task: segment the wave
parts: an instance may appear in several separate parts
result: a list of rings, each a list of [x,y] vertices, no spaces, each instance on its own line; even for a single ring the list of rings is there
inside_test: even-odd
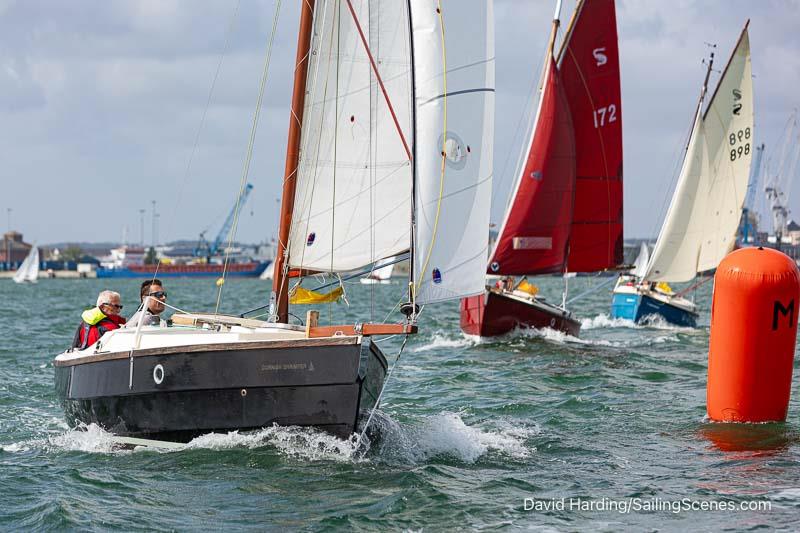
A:
[[[447,457],[466,463],[473,463],[490,454],[499,454],[516,459],[527,459],[535,449],[526,445],[526,440],[539,433],[539,428],[494,420],[494,427],[479,427],[467,424],[458,413],[445,412],[402,424],[378,409],[375,414],[372,426],[361,443],[357,435],[341,439],[313,428],[272,426],[258,430],[245,432],[211,433],[200,436],[185,444],[164,448],[121,444],[114,435],[94,424],[75,429],[47,438],[0,446],[0,450],[12,453],[38,448],[51,452],[70,451],[101,454],[160,453],[183,453],[193,450],[218,450],[272,448],[285,457],[307,461],[359,462],[364,461],[398,461],[417,464],[436,458]]]
[[[439,457],[447,457],[471,464],[492,452],[518,459],[527,459],[536,448],[529,448],[525,443],[530,437],[539,433],[538,427],[517,426],[506,423],[505,427],[483,428],[467,425],[458,413],[444,412],[424,418],[415,424],[401,425],[384,414],[376,419],[378,439],[374,446],[378,448],[377,453],[381,459],[398,460],[415,464]]]
[[[594,317],[581,319],[581,329],[584,330],[598,329],[615,328],[622,328],[641,329],[643,326],[637,324],[631,320],[622,318],[612,318],[607,314],[603,313]]]
[[[480,337],[465,334],[461,334],[459,337],[455,338],[442,332],[436,332],[429,342],[413,348],[411,352],[421,352],[444,348],[463,348],[477,345],[482,342]]]

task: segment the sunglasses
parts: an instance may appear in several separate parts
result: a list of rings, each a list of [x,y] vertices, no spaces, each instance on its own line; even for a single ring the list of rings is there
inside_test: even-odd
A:
[[[149,293],[149,296],[152,296],[159,299],[163,298],[167,298],[167,292],[165,291],[157,291],[155,292]]]
[[[107,302],[100,305],[102,305],[109,306],[119,310],[123,309],[123,305],[110,303]]]

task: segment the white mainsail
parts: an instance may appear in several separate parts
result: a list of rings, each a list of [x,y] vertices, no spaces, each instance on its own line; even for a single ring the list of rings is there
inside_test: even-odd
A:
[[[33,246],[28,254],[14,275],[12,280],[18,283],[30,282],[34,283],[38,280],[39,266],[39,252],[37,247]]]
[[[715,268],[734,245],[742,207],[746,194],[753,149],[753,101],[749,39],[746,25],[705,113],[701,115],[702,99],[699,104],[691,136],[673,197],[647,269],[642,277],[649,281],[681,282],[690,280],[699,272]]]
[[[481,0],[444,0],[438,3],[416,0],[410,2],[415,56],[416,120],[416,175],[415,200],[417,228],[413,269],[417,303],[425,303],[471,295],[484,291],[491,192],[494,116],[494,27],[492,2]]]
[[[359,268],[386,257],[399,254],[409,249],[412,178],[412,165],[375,75],[355,22],[357,18],[381,76],[403,136],[409,144],[412,138],[411,79],[411,59],[407,3],[403,2],[352,1],[355,19],[344,1],[329,0],[316,2],[304,117],[302,127],[301,154],[289,244],[289,266],[322,271],[345,271]]]
[[[391,2],[367,0],[348,2],[331,0],[316,2],[305,111],[302,126],[301,154],[289,242],[289,266],[318,271],[350,271],[406,251],[411,247],[412,185],[415,196],[414,291],[419,304],[478,293],[483,290],[491,191],[494,114],[494,47],[492,2],[481,0],[414,0]],[[362,30],[386,90],[391,107],[383,93],[358,29]]]

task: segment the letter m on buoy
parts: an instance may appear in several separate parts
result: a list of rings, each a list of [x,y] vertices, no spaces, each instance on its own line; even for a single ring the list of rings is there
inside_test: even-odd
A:
[[[772,330],[774,331],[778,329],[779,321],[779,315],[788,316],[788,325],[790,329],[794,327],[794,323],[795,315],[794,311],[795,301],[791,300],[785,308],[779,300],[776,300],[774,304],[773,317]]]

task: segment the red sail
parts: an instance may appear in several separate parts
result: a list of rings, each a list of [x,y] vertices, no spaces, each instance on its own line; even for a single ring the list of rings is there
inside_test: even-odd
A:
[[[615,267],[623,262],[622,119],[619,60],[614,0],[585,0],[579,5],[559,57],[559,70],[569,105],[574,128],[577,172],[573,215],[567,269],[573,272],[591,272]]]
[[[569,109],[555,62],[551,57],[544,81],[539,112],[527,158],[521,175],[518,179],[516,191],[488,268],[489,274],[517,275],[561,272],[565,264],[572,214],[575,173],[575,146]]]

